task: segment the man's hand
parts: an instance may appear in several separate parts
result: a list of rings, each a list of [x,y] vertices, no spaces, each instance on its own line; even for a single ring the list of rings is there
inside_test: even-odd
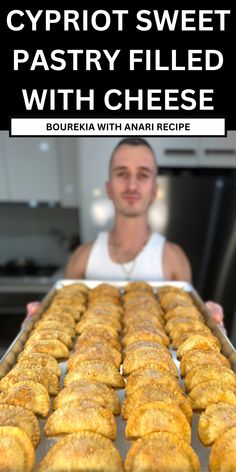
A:
[[[24,323],[28,321],[31,317],[37,313],[40,307],[40,302],[34,301],[36,302],[31,302],[27,304],[26,308],[26,312],[27,312],[26,316],[22,323],[22,327],[24,324]]]
[[[205,303],[212,317],[216,322],[225,332],[226,334],[226,331],[223,320],[224,320],[224,315],[222,306],[216,303],[211,301],[208,301]]]

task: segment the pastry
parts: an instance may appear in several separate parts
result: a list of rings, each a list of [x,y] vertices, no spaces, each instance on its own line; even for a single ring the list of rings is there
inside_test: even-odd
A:
[[[35,455],[34,448],[27,434],[22,429],[15,426],[0,426],[0,471],[6,471],[29,472],[33,470],[35,459]]]
[[[211,449],[209,460],[209,472],[235,472],[236,456],[236,427],[232,427],[219,436],[214,443]]]
[[[67,365],[68,370],[73,369],[78,364],[82,361],[95,359],[98,360],[103,360],[111,362],[117,368],[119,368],[121,363],[121,354],[115,349],[107,343],[105,341],[101,342],[91,343],[85,346],[81,346],[79,350],[70,356]]]
[[[211,364],[221,365],[230,368],[230,363],[227,358],[220,353],[213,351],[208,351],[194,350],[190,351],[183,356],[181,360],[180,365],[181,376],[184,377],[187,373],[198,365],[202,365],[200,366]]]
[[[178,472],[200,472],[200,465],[199,460],[195,452],[189,444],[178,436],[169,432],[156,432],[154,433],[150,433],[134,442],[129,450],[125,460],[124,467],[125,472]]]
[[[236,375],[234,371],[228,368],[221,365],[213,364],[205,364],[204,367],[198,365],[189,371],[185,378],[185,388],[186,392],[190,391],[197,385],[203,382],[214,380],[222,381],[229,386],[236,386]]]
[[[191,431],[189,423],[183,413],[178,406],[173,403],[166,403],[162,401],[156,401],[147,403],[133,411],[130,415],[128,419],[125,434],[128,439],[141,437],[149,433],[160,431],[168,431],[175,434],[190,444],[191,440]]]
[[[169,354],[169,351],[162,346],[162,349],[144,346],[137,349],[132,350],[125,358],[123,365],[123,371],[124,375],[127,375],[138,369],[139,369],[150,363],[155,363],[160,364],[165,363],[168,367],[171,373],[172,373],[176,376],[178,376],[177,368]]]
[[[75,369],[70,370],[66,375],[64,381],[66,386],[72,381],[82,379],[101,382],[109,386],[117,388],[124,388],[124,381],[120,373],[111,362],[96,360],[87,360],[79,362]]]
[[[126,395],[128,396],[132,394],[136,390],[141,387],[145,385],[150,385],[150,387],[154,385],[160,384],[166,386],[167,390],[169,387],[171,390],[176,389],[181,391],[177,378],[173,376],[173,375],[166,371],[159,371],[152,368],[146,367],[141,369],[137,370],[130,374],[126,381],[125,387]]]
[[[65,359],[69,357],[69,351],[66,345],[57,339],[53,339],[43,340],[39,339],[41,340],[36,340],[31,344],[27,346],[24,350],[24,352],[36,352],[45,353],[50,355],[56,359],[60,359],[64,358]]]
[[[229,386],[222,381],[212,380],[210,381],[202,382],[194,387],[188,395],[188,399],[191,406],[193,410],[203,409],[207,408],[208,405],[212,403],[224,402],[229,403],[236,406],[236,387]]]
[[[69,403],[62,406],[49,416],[44,429],[46,436],[52,436],[64,433],[71,433],[85,430],[94,432],[100,434],[113,440],[116,438],[116,425],[113,414],[110,410],[98,405],[88,406],[85,404],[77,405]]]
[[[44,353],[28,352],[23,351],[19,354],[18,359],[18,364],[26,363],[29,364],[37,364],[37,365],[50,370],[55,373],[59,378],[61,374],[61,369],[58,363],[54,357],[48,354]]]
[[[160,385],[150,388],[150,385],[145,385],[134,391],[130,396],[126,397],[123,403],[122,408],[122,415],[124,419],[128,419],[130,415],[136,409],[141,406],[147,403],[155,401],[164,401],[165,403],[178,405],[183,413],[184,413],[189,422],[191,422],[192,416],[192,410],[186,398],[180,393],[178,389],[171,391],[169,388],[168,391],[164,385]]]
[[[212,335],[211,337],[209,336],[206,337],[199,334],[194,334],[183,342],[179,347],[177,351],[177,358],[180,359],[188,352],[194,350],[215,351],[220,352],[221,348],[220,344],[217,338]]]
[[[7,390],[0,393],[0,404],[11,404],[17,406],[21,406],[26,408],[30,410],[34,413],[44,417],[48,415],[50,403],[50,399],[47,391],[44,386],[37,382],[29,380],[25,381],[21,381],[10,387]]]
[[[120,414],[120,402],[116,392],[110,387],[100,382],[93,382],[85,379],[81,379],[71,383],[66,387],[61,390],[57,396],[54,401],[54,409],[58,408],[67,403],[73,401],[80,401],[84,399],[84,398],[92,400],[95,399],[100,405],[105,407],[111,411],[115,414]]]
[[[99,434],[87,431],[83,431],[66,435],[66,436],[53,445],[39,465],[38,472],[55,472],[68,470],[75,472],[95,471],[102,472],[123,472],[122,460],[120,454],[110,439],[106,438]]]
[[[0,407],[0,426],[16,426],[20,428],[26,432],[35,448],[39,442],[40,438],[40,430],[38,421],[35,415],[29,410],[25,408],[19,406],[15,406],[6,404],[2,404]]]
[[[45,329],[45,330],[38,331],[34,331],[32,334],[28,339],[25,344],[25,346],[27,346],[31,344],[36,340],[42,339],[43,340],[53,339],[57,339],[64,343],[69,349],[72,347],[72,336],[65,332],[57,330],[49,330]]]
[[[201,442],[206,446],[212,445],[217,438],[228,429],[236,426],[236,406],[222,402],[214,403],[209,405],[206,409],[201,415],[199,419],[198,428],[198,435]]]

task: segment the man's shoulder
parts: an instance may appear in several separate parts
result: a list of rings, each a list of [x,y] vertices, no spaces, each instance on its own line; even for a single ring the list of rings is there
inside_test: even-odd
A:
[[[86,256],[86,255],[88,256],[91,250],[94,243],[94,241],[89,241],[91,242],[87,242],[83,244],[82,244],[75,250],[74,255],[76,257]]]
[[[171,241],[166,241],[164,247],[164,256],[163,260],[164,272],[167,279],[174,280],[182,280],[191,281],[191,268],[190,263],[187,256],[182,248],[178,244],[170,242]]]
[[[177,244],[166,240],[165,243],[164,247],[165,253],[170,255],[173,257],[179,258],[180,259],[186,256],[182,248]]]
[[[67,265],[65,269],[65,277],[70,278],[84,278],[87,263],[93,244],[93,242],[88,242],[79,246],[73,253],[70,257],[68,261]]]

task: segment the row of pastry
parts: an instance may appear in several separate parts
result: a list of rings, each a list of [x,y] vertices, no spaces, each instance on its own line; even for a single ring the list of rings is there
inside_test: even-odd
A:
[[[43,313],[40,320],[36,321],[22,352],[18,356],[17,362],[14,366],[0,381],[0,470],[7,470],[28,471],[32,470],[35,464],[35,450],[40,440],[39,418],[47,418],[50,408],[50,397],[58,394],[59,388],[59,379],[61,375],[60,361],[68,358],[70,349],[73,343],[73,338],[75,334],[75,326],[85,308],[87,296],[86,290],[82,287],[74,293],[67,289],[58,292],[49,308]]]
[[[120,373],[121,358],[119,336],[121,329],[121,318],[122,312],[119,290],[106,284],[101,284],[88,293],[86,309],[74,328],[78,336],[74,345],[74,349],[67,362],[66,373],[63,382],[63,387],[55,398],[53,404],[54,411],[49,415],[45,425],[44,432],[46,436],[56,437],[60,438],[49,450],[39,465],[39,472],[70,470],[94,470],[114,472],[119,472],[123,470],[121,455],[113,443],[118,432],[114,415],[120,415],[120,403],[116,389],[124,387],[124,381]]]
[[[212,446],[209,459],[209,468],[210,472],[235,470],[236,452],[236,374],[231,368],[229,361],[221,352],[221,345],[218,339],[206,325],[202,315],[193,303],[191,296],[187,293],[170,287],[159,294],[161,304],[165,312],[166,323],[165,327],[180,363],[180,371],[183,378],[187,398],[193,410],[200,413],[198,424],[198,436],[204,446]],[[178,304],[168,311],[168,303],[172,297]]]
[[[192,410],[180,386],[178,379],[178,370],[169,350],[169,338],[166,333],[163,306],[156,301],[152,288],[144,282],[134,282],[127,285],[124,296],[124,302],[123,373],[126,377],[125,391],[126,395],[122,408],[123,419],[127,420],[125,432],[126,438],[133,441],[125,460],[124,466],[126,472],[171,471],[200,471],[200,466],[198,457],[190,445],[191,439],[191,430]],[[166,306],[170,311],[173,307],[173,301],[171,298]]]

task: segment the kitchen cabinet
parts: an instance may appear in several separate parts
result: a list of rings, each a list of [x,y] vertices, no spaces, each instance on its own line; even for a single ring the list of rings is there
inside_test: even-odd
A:
[[[150,138],[149,141],[155,152],[157,159],[159,167],[195,167],[199,165],[199,138],[182,138],[179,137],[175,138]]]
[[[159,166],[159,167],[172,168],[225,168],[236,168],[236,132],[228,132],[228,136],[224,138],[167,138],[150,138],[149,141],[153,148],[156,154]]]
[[[202,138],[200,141],[200,167],[217,168],[236,168],[236,132],[231,131],[226,138]]]
[[[48,203],[50,204],[59,203],[65,206],[78,206],[78,201],[76,189],[74,142],[72,139],[48,138],[9,138],[7,133],[1,132],[0,135],[0,200],[14,202],[29,203],[33,206],[39,203]]]

